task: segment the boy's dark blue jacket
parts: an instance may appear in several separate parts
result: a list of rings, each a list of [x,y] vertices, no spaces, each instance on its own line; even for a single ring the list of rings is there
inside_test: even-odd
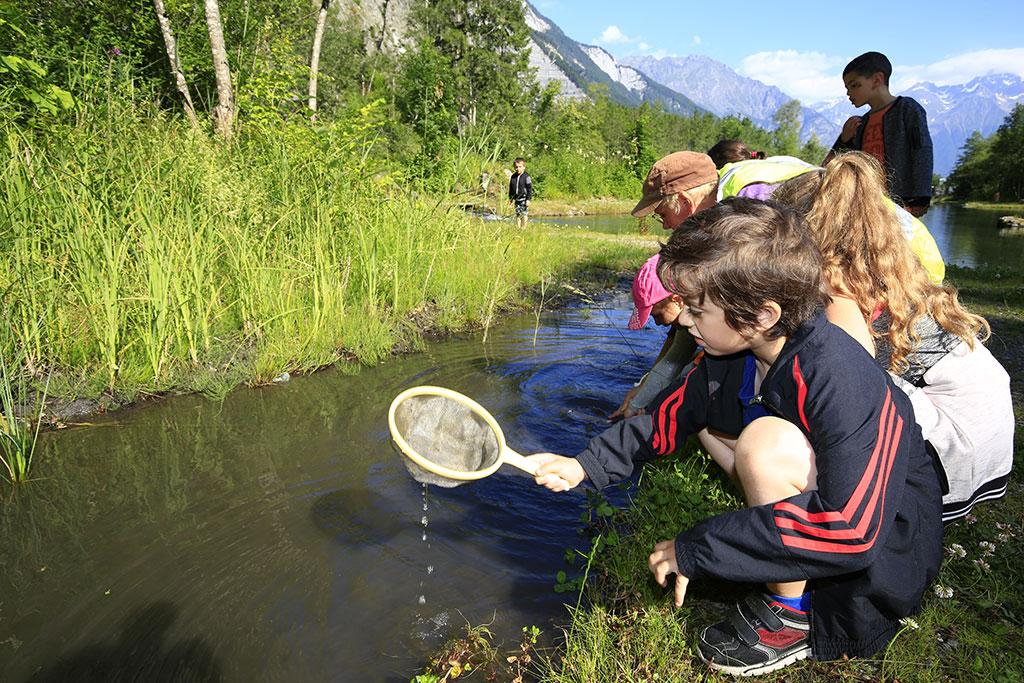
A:
[[[926,112],[917,101],[910,97],[900,96],[895,99],[890,110],[884,116],[882,123],[884,145],[885,169],[890,196],[904,207],[921,206],[926,207],[930,204],[932,192],[933,156],[933,146],[928,127]],[[836,152],[862,149],[863,136],[871,114],[864,114],[852,140],[845,144],[838,137],[832,148]]]
[[[519,203],[532,200],[532,180],[528,173],[524,171],[522,174],[515,173],[510,177],[509,186],[509,200]]]
[[[747,508],[714,516],[679,534],[675,542],[679,571],[692,579],[710,577],[739,582],[810,581],[813,656],[820,659],[871,655],[890,641],[899,626],[898,620],[917,611],[925,588],[936,575],[942,558],[941,490],[935,464],[927,452],[908,400],[859,344],[819,313],[791,336],[760,386],[760,402],[773,414],[794,424],[804,433],[816,453],[817,489],[768,505]],[[746,354],[704,358],[674,386],[662,393],[651,416],[638,416],[615,425],[597,437],[577,457],[592,482],[599,488],[630,475],[635,462],[676,451],[688,437],[706,427],[725,434],[738,435],[743,426],[738,395]]]

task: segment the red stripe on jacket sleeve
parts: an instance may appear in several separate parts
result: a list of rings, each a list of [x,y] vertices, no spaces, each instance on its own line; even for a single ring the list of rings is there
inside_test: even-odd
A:
[[[881,519],[884,514],[884,493],[887,488],[888,478],[894,461],[898,442],[898,438],[892,442],[891,452],[886,455],[885,479],[881,486],[882,504],[879,510],[879,520],[870,538],[861,543],[838,543],[827,541],[821,541],[810,538],[782,535],[782,540],[785,546],[822,552],[848,554],[865,552],[871,549],[875,543],[881,530]],[[901,433],[903,421],[900,417],[895,425],[897,434]],[[842,533],[842,530],[820,530],[814,535],[820,535],[824,532],[830,531],[837,534]]]
[[[879,532],[885,505],[885,493],[902,434],[903,418],[897,415],[891,395],[887,389],[878,423],[878,431],[873,452],[857,486],[841,512],[825,511],[812,513],[791,503],[779,502],[774,505],[776,527],[794,532],[798,535],[781,534],[781,539],[786,546],[824,552],[851,553],[866,551],[872,547]],[[865,539],[862,543],[833,542],[854,539]],[[873,523],[874,531],[869,539],[864,536]],[[824,524],[841,524],[841,528],[829,528]],[[784,514],[794,515],[808,523],[792,519]],[[854,527],[851,522],[859,514],[859,521]]]
[[[686,390],[690,378],[697,368],[696,364],[686,376],[681,386],[664,401],[653,418],[655,434],[651,444],[659,455],[665,455],[674,451],[676,447],[677,415],[683,404]]]
[[[807,432],[810,432],[805,412],[805,405],[806,397],[808,392],[806,383],[800,369],[798,356],[794,356],[793,371],[793,375],[797,388],[797,406],[800,419]]]

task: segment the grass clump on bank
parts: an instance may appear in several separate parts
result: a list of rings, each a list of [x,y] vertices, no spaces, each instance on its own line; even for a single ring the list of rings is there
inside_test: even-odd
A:
[[[1003,203],[975,201],[968,201],[963,204],[964,208],[973,209],[999,211],[1024,212],[1024,203],[1019,202],[1015,203]]]
[[[537,680],[561,683],[611,680],[620,681],[733,680],[710,672],[696,654],[698,630],[720,619],[723,609],[744,594],[747,587],[715,582],[691,583],[683,609],[672,608],[671,591],[655,586],[647,568],[647,557],[654,544],[708,516],[741,504],[740,498],[705,456],[691,455],[646,465],[633,506],[603,517],[602,525],[589,530],[599,539],[614,534],[615,543],[598,543],[589,571],[591,578],[584,591],[584,607],[572,609],[558,650],[544,660],[536,672]],[[1024,488],[1021,484],[1022,465],[1016,461],[1006,498],[978,505],[973,516],[946,528],[946,559],[919,615],[907,621],[892,643],[873,658],[834,662],[803,662],[758,679],[769,681],[863,680],[932,681],[1024,681],[1024,601],[1018,587],[1021,576],[1018,559],[1024,552]],[[987,317],[994,330],[988,346],[1010,374],[1017,424],[1016,453],[1024,444],[1024,275],[997,269],[973,270],[951,267],[947,274],[971,309]]]
[[[585,244],[535,229],[520,235],[510,225],[473,219],[447,201],[416,192],[399,171],[374,161],[374,141],[382,122],[379,109],[371,104],[334,123],[318,127],[299,122],[264,132],[250,130],[225,143],[183,122],[125,108],[105,118],[91,116],[46,136],[13,126],[2,131],[4,156],[0,158],[0,282],[10,334],[0,340],[0,350],[9,365],[9,384],[25,376],[39,393],[43,379],[52,376],[50,394],[72,398],[112,394],[125,401],[141,394],[190,391],[221,395],[240,382],[264,383],[285,371],[309,370],[343,360],[376,363],[398,346],[416,345],[423,327],[439,331],[489,324],[497,311],[517,301],[525,287],[566,274],[579,263],[633,265],[642,255],[636,245],[604,241]]]

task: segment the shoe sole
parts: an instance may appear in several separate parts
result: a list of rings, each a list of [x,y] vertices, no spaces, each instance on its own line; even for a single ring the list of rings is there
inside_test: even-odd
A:
[[[796,651],[786,656],[769,663],[765,663],[746,667],[740,666],[732,666],[724,665],[705,660],[708,665],[714,670],[741,677],[756,676],[766,674],[807,658],[811,651],[810,646]]]

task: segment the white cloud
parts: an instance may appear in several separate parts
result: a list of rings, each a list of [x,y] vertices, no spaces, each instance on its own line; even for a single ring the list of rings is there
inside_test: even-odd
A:
[[[642,41],[637,44],[637,48],[641,51],[645,51],[649,50],[651,46],[647,43]]]
[[[908,66],[894,65],[894,71],[890,86],[894,92],[902,91],[919,82],[928,81],[938,85],[964,84],[979,76],[996,73],[1012,73],[1024,78],[1024,47],[1011,49],[991,49],[972,52],[948,58],[929,65]]]
[[[606,44],[629,43],[633,41],[627,36],[615,25],[610,25],[604,30],[599,38],[594,41]]]
[[[737,70],[744,75],[777,87],[787,94],[804,102],[813,102],[843,93],[842,77],[838,73],[847,62],[840,58],[817,52],[799,52],[795,50],[782,50],[771,52],[759,52],[745,57]]]
[[[678,57],[679,55],[667,51],[663,49],[660,49],[649,52],[648,55],[657,59],[662,59],[667,57],[674,58]]]
[[[695,45],[699,45],[703,42],[702,41],[701,37],[698,35],[694,35],[692,38],[692,44]]]
[[[843,96],[845,92],[841,74],[843,68],[854,55],[842,57],[816,52],[799,52],[795,50],[781,50],[770,52],[759,52],[745,57],[737,70],[741,74],[778,87],[784,92],[806,104]],[[929,81],[938,85],[963,84],[978,76],[994,73],[1010,72],[1024,78],[1024,48],[984,50],[961,54],[931,64],[907,66],[896,64],[890,86],[892,92],[898,93],[921,81]]]

